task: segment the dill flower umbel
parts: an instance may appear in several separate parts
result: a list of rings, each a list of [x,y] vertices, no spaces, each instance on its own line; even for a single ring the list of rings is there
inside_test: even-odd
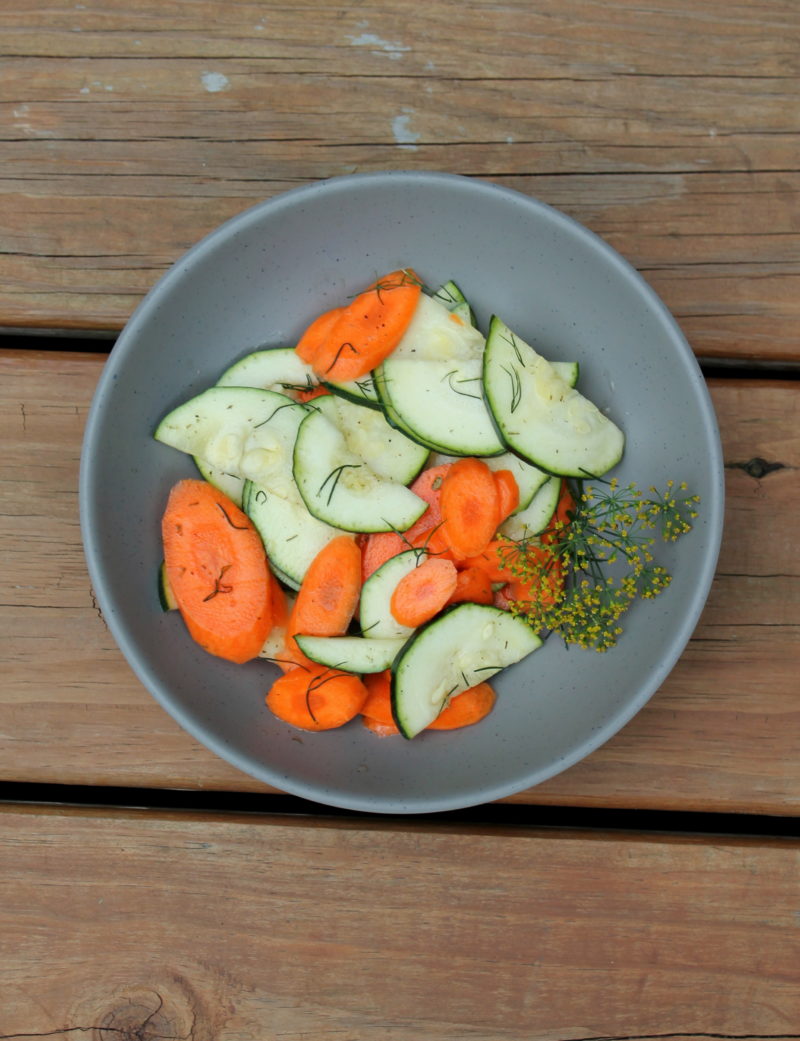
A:
[[[615,645],[622,631],[620,618],[637,598],[650,599],[660,594],[670,584],[670,575],[652,556],[657,534],[670,543],[691,530],[692,522],[697,515],[698,495],[690,495],[686,485],[668,481],[664,493],[652,487],[647,498],[633,482],[621,488],[616,479],[589,485],[582,480],[564,484],[561,507],[545,533],[508,546],[505,553],[508,569],[518,578],[514,588],[535,588],[538,594],[512,598],[510,609],[537,630],[556,632],[566,643],[603,652]]]

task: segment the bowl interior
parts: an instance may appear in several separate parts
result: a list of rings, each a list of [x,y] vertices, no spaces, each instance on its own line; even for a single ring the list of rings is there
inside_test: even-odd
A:
[[[244,771],[289,792],[335,806],[384,812],[419,812],[457,808],[508,795],[550,777],[601,745],[644,704],[672,668],[695,626],[713,577],[722,525],[722,468],[716,423],[701,373],[674,321],[640,276],[601,240],[559,212],[520,194],[466,178],[442,174],[398,173],[343,177],[286,193],[233,219],[188,252],[148,294],[119,338],[99,384],[87,426],[81,472],[81,515],[88,565],[100,607],[124,654],[148,689],[191,734]],[[259,346],[292,344],[309,320],[390,269],[411,264],[431,286],[454,278],[471,301],[484,331],[493,312],[550,358],[580,361],[580,388],[625,429],[626,455],[614,474],[643,488],[683,479],[703,500],[694,532],[658,553],[674,578],[660,599],[633,607],[618,647],[602,656],[548,640],[544,648],[494,681],[499,702],[487,722],[459,733],[426,733],[411,741],[378,739],[356,721],[340,731],[302,734],[273,718],[263,703],[275,669],[262,661],[238,667],[210,657],[191,642],[177,614],[160,612],[155,579],[161,558],[159,522],[168,491],[177,478],[196,474],[192,461],[154,441],[151,433],[166,411],[212,384],[231,362]]]

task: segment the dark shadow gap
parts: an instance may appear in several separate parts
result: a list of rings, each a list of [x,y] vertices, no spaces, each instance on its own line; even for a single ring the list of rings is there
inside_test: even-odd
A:
[[[362,812],[327,806],[287,794],[57,784],[0,782],[0,803],[79,808],[129,809],[225,814],[243,814],[373,821],[416,822],[435,822],[443,825],[492,826],[527,829],[548,829],[671,835],[800,839],[800,817],[717,812],[666,811],[497,803],[437,813],[387,815]]]

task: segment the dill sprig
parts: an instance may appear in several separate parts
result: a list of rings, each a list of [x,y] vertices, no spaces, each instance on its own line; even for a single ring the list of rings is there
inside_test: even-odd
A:
[[[514,587],[529,593],[511,601],[511,611],[524,619],[537,631],[555,632],[567,643],[603,652],[614,646],[622,631],[620,619],[637,598],[652,599],[669,586],[672,576],[654,560],[653,550],[658,534],[665,542],[673,542],[691,529],[700,497],[688,493],[687,485],[668,481],[663,493],[652,487],[647,497],[633,483],[621,488],[615,478],[608,482],[594,478],[600,486],[579,480],[570,488],[574,505],[541,536],[505,545],[503,563],[518,581]]]

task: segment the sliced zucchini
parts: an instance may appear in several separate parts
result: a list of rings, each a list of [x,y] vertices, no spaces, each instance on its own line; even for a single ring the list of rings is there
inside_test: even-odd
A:
[[[500,527],[500,533],[516,541],[540,534],[546,528],[554,514],[559,500],[562,477],[549,477],[533,497],[526,508],[509,516]]]
[[[309,412],[305,406],[280,393],[252,388],[214,386],[174,409],[159,424],[154,435],[157,440],[189,454],[214,468],[277,490],[277,482],[291,483],[291,462],[295,439],[301,422]]]
[[[166,564],[162,561],[159,570],[157,587],[159,600],[162,610],[166,612],[178,609],[178,604],[167,575]]]
[[[479,331],[432,297],[422,296],[408,329],[393,352],[375,371],[375,385],[389,421],[414,439],[434,450],[457,455],[496,455],[504,450],[483,399],[481,361],[485,339]]]
[[[489,678],[502,669],[517,662],[540,647],[542,641],[524,621],[493,606],[464,603],[450,608],[416,631],[393,661],[391,686],[392,708],[397,725],[405,737],[412,738],[433,721],[451,697]]]
[[[343,434],[327,417],[321,409],[312,409],[300,425],[294,446],[293,467],[294,480],[309,511],[321,521],[350,532],[405,531],[418,519],[427,507],[426,503],[402,484],[381,477],[375,473],[364,459],[349,449]]]
[[[333,393],[344,399],[378,410],[382,409],[372,373],[369,373],[359,379],[350,381],[341,381],[323,380],[323,385]]]
[[[194,461],[203,478],[233,501],[237,506],[242,507],[242,496],[245,482],[242,478],[211,466],[201,459],[194,457]]]
[[[495,315],[491,322],[484,355],[483,382],[485,396],[498,430],[508,447],[533,464],[554,474],[578,476],[601,476],[618,463],[624,451],[624,436],[621,430],[590,401],[568,384],[549,362],[515,334]]]
[[[428,450],[410,439],[387,422],[382,411],[376,411],[332,394],[314,400],[313,406],[323,412],[342,434],[348,449],[363,459],[377,476],[406,485],[410,484],[424,466],[429,454]]]
[[[477,328],[477,323],[475,315],[468,301],[455,281],[449,280],[441,286],[433,295],[433,299],[441,303],[447,310],[460,316],[464,321]]]
[[[573,362],[553,361],[551,364],[553,368],[564,381],[571,387],[576,387],[579,376],[580,368],[578,362]]]
[[[507,448],[499,438],[483,398],[481,360],[477,358],[444,361],[438,360],[417,360],[412,357],[391,355],[376,371],[376,385],[388,419],[409,436],[436,451],[453,455],[493,456],[501,454]]]
[[[311,366],[303,362],[292,347],[275,347],[252,352],[230,366],[217,381],[217,386],[234,386],[264,389],[282,393],[294,398],[302,391],[313,390],[319,382]]]
[[[425,556],[417,549],[402,552],[386,561],[369,576],[362,586],[359,610],[359,620],[363,636],[371,638],[407,638],[413,632],[413,628],[399,624],[392,614],[390,605],[391,597],[398,583],[406,574],[415,569]]]
[[[405,638],[369,638],[357,636],[323,637],[304,635],[297,635],[296,640],[302,652],[313,661],[328,667],[359,674],[376,673],[388,669],[405,642]]]
[[[271,566],[279,578],[285,583],[296,589],[300,586],[312,561],[322,548],[335,537],[342,534],[341,530],[321,521],[310,513],[293,483],[287,487],[288,494],[279,495],[267,488],[249,481],[246,496],[246,512],[260,535]]]
[[[259,658],[268,659],[274,662],[279,662],[283,657],[285,660],[286,650],[285,642],[286,636],[286,625],[274,625],[258,655]],[[293,595],[286,593],[286,608],[288,613],[291,612],[295,599]]]

